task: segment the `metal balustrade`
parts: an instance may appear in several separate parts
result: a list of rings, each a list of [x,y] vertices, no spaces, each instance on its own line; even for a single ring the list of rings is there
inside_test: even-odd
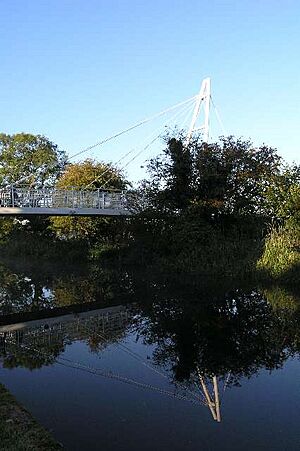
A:
[[[19,187],[9,186],[11,187],[0,188],[0,215],[4,214],[4,210],[8,209],[6,214],[14,214],[14,210],[16,211],[23,210],[19,213],[30,214],[30,209],[34,209],[37,214],[47,214],[51,215],[51,209],[56,211],[61,210],[61,214],[80,214],[80,210],[85,210],[86,214],[109,214],[107,215],[119,214],[128,215],[132,213],[136,198],[134,194],[123,191],[105,191],[100,189],[94,190],[63,189],[51,188],[39,188]]]

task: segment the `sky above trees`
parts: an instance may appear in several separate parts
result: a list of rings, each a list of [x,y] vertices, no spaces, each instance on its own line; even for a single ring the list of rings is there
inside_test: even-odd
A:
[[[51,0],[4,0],[1,4],[1,31],[0,50],[1,62],[0,85],[1,107],[1,132],[8,133],[26,132],[46,135],[70,155],[140,119],[196,94],[204,77],[211,76],[213,96],[221,114],[227,133],[252,139],[257,146],[264,142],[278,149],[280,154],[289,161],[299,162],[298,147],[300,132],[298,125],[300,109],[299,49],[300,45],[299,23],[300,6],[297,0],[267,0],[223,1],[219,0],[203,1],[156,0],[152,2],[132,0]],[[102,158],[116,163],[121,154],[135,144],[129,135],[119,144],[111,144],[104,149],[95,150],[84,157]],[[212,115],[212,131],[215,137],[223,132]],[[138,165],[128,166],[129,176],[134,177],[139,173],[140,160]],[[144,159],[154,155],[145,151]],[[138,139],[144,138],[141,131]]]

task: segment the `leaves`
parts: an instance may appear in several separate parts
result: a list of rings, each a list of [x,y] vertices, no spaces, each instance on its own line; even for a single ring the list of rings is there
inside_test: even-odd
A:
[[[84,162],[68,164],[62,175],[57,182],[56,186],[59,188],[70,188],[95,189],[104,187],[104,189],[113,189],[122,190],[126,188],[127,183],[123,175],[119,170],[115,168],[109,163],[97,162],[91,159],[87,159]]]
[[[70,164],[66,167],[62,175],[58,180],[56,184],[57,188],[94,189],[100,189],[103,185],[105,190],[111,189],[122,190],[126,188],[127,182],[120,171],[109,164],[88,159],[82,162]],[[54,217],[50,219],[52,230],[59,236],[64,238],[83,239],[89,242],[97,240],[102,244],[108,241],[112,243],[119,238],[121,233],[120,220],[118,223],[114,218],[84,217]]]
[[[44,136],[21,133],[13,135],[2,134],[0,136],[0,178],[1,184],[28,184],[38,186],[45,186],[53,184],[57,177],[61,172],[65,164],[66,158],[65,153],[59,150],[57,146]]]
[[[151,200],[150,204],[156,203],[161,209],[174,213],[196,205],[202,205],[206,210],[210,210],[216,214],[245,214],[262,213],[262,201],[266,191],[270,185],[275,174],[279,173],[281,159],[277,154],[276,150],[267,146],[254,147],[250,141],[235,138],[231,136],[211,144],[204,143],[199,136],[194,138],[187,147],[183,135],[176,137],[167,137],[167,146],[162,155],[151,161],[148,167],[151,179],[147,186],[146,193]]]

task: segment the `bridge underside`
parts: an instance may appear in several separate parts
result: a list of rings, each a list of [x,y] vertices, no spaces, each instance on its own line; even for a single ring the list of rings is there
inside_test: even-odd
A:
[[[127,210],[123,209],[112,209],[107,208],[103,209],[95,208],[65,208],[29,207],[0,207],[0,216],[66,216],[107,216],[130,216],[131,212]]]

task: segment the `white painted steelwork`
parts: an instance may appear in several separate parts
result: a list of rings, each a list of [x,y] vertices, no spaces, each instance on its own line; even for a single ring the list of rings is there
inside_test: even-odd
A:
[[[63,189],[49,188],[38,188],[18,187],[10,186],[12,187],[0,188],[0,215],[46,215],[50,216],[63,215],[76,215],[85,216],[102,215],[107,216],[128,215],[132,214],[134,202],[134,194],[124,191],[104,191],[100,189],[94,190]]]
[[[187,136],[186,143],[188,144],[190,141],[194,132],[197,130],[203,130],[203,141],[208,143],[209,137],[209,118],[210,110],[211,88],[211,82],[210,78],[205,78],[202,82],[199,94],[198,94],[190,127]],[[200,110],[203,103],[204,105],[204,123],[201,127],[196,127],[197,120],[199,116]]]

